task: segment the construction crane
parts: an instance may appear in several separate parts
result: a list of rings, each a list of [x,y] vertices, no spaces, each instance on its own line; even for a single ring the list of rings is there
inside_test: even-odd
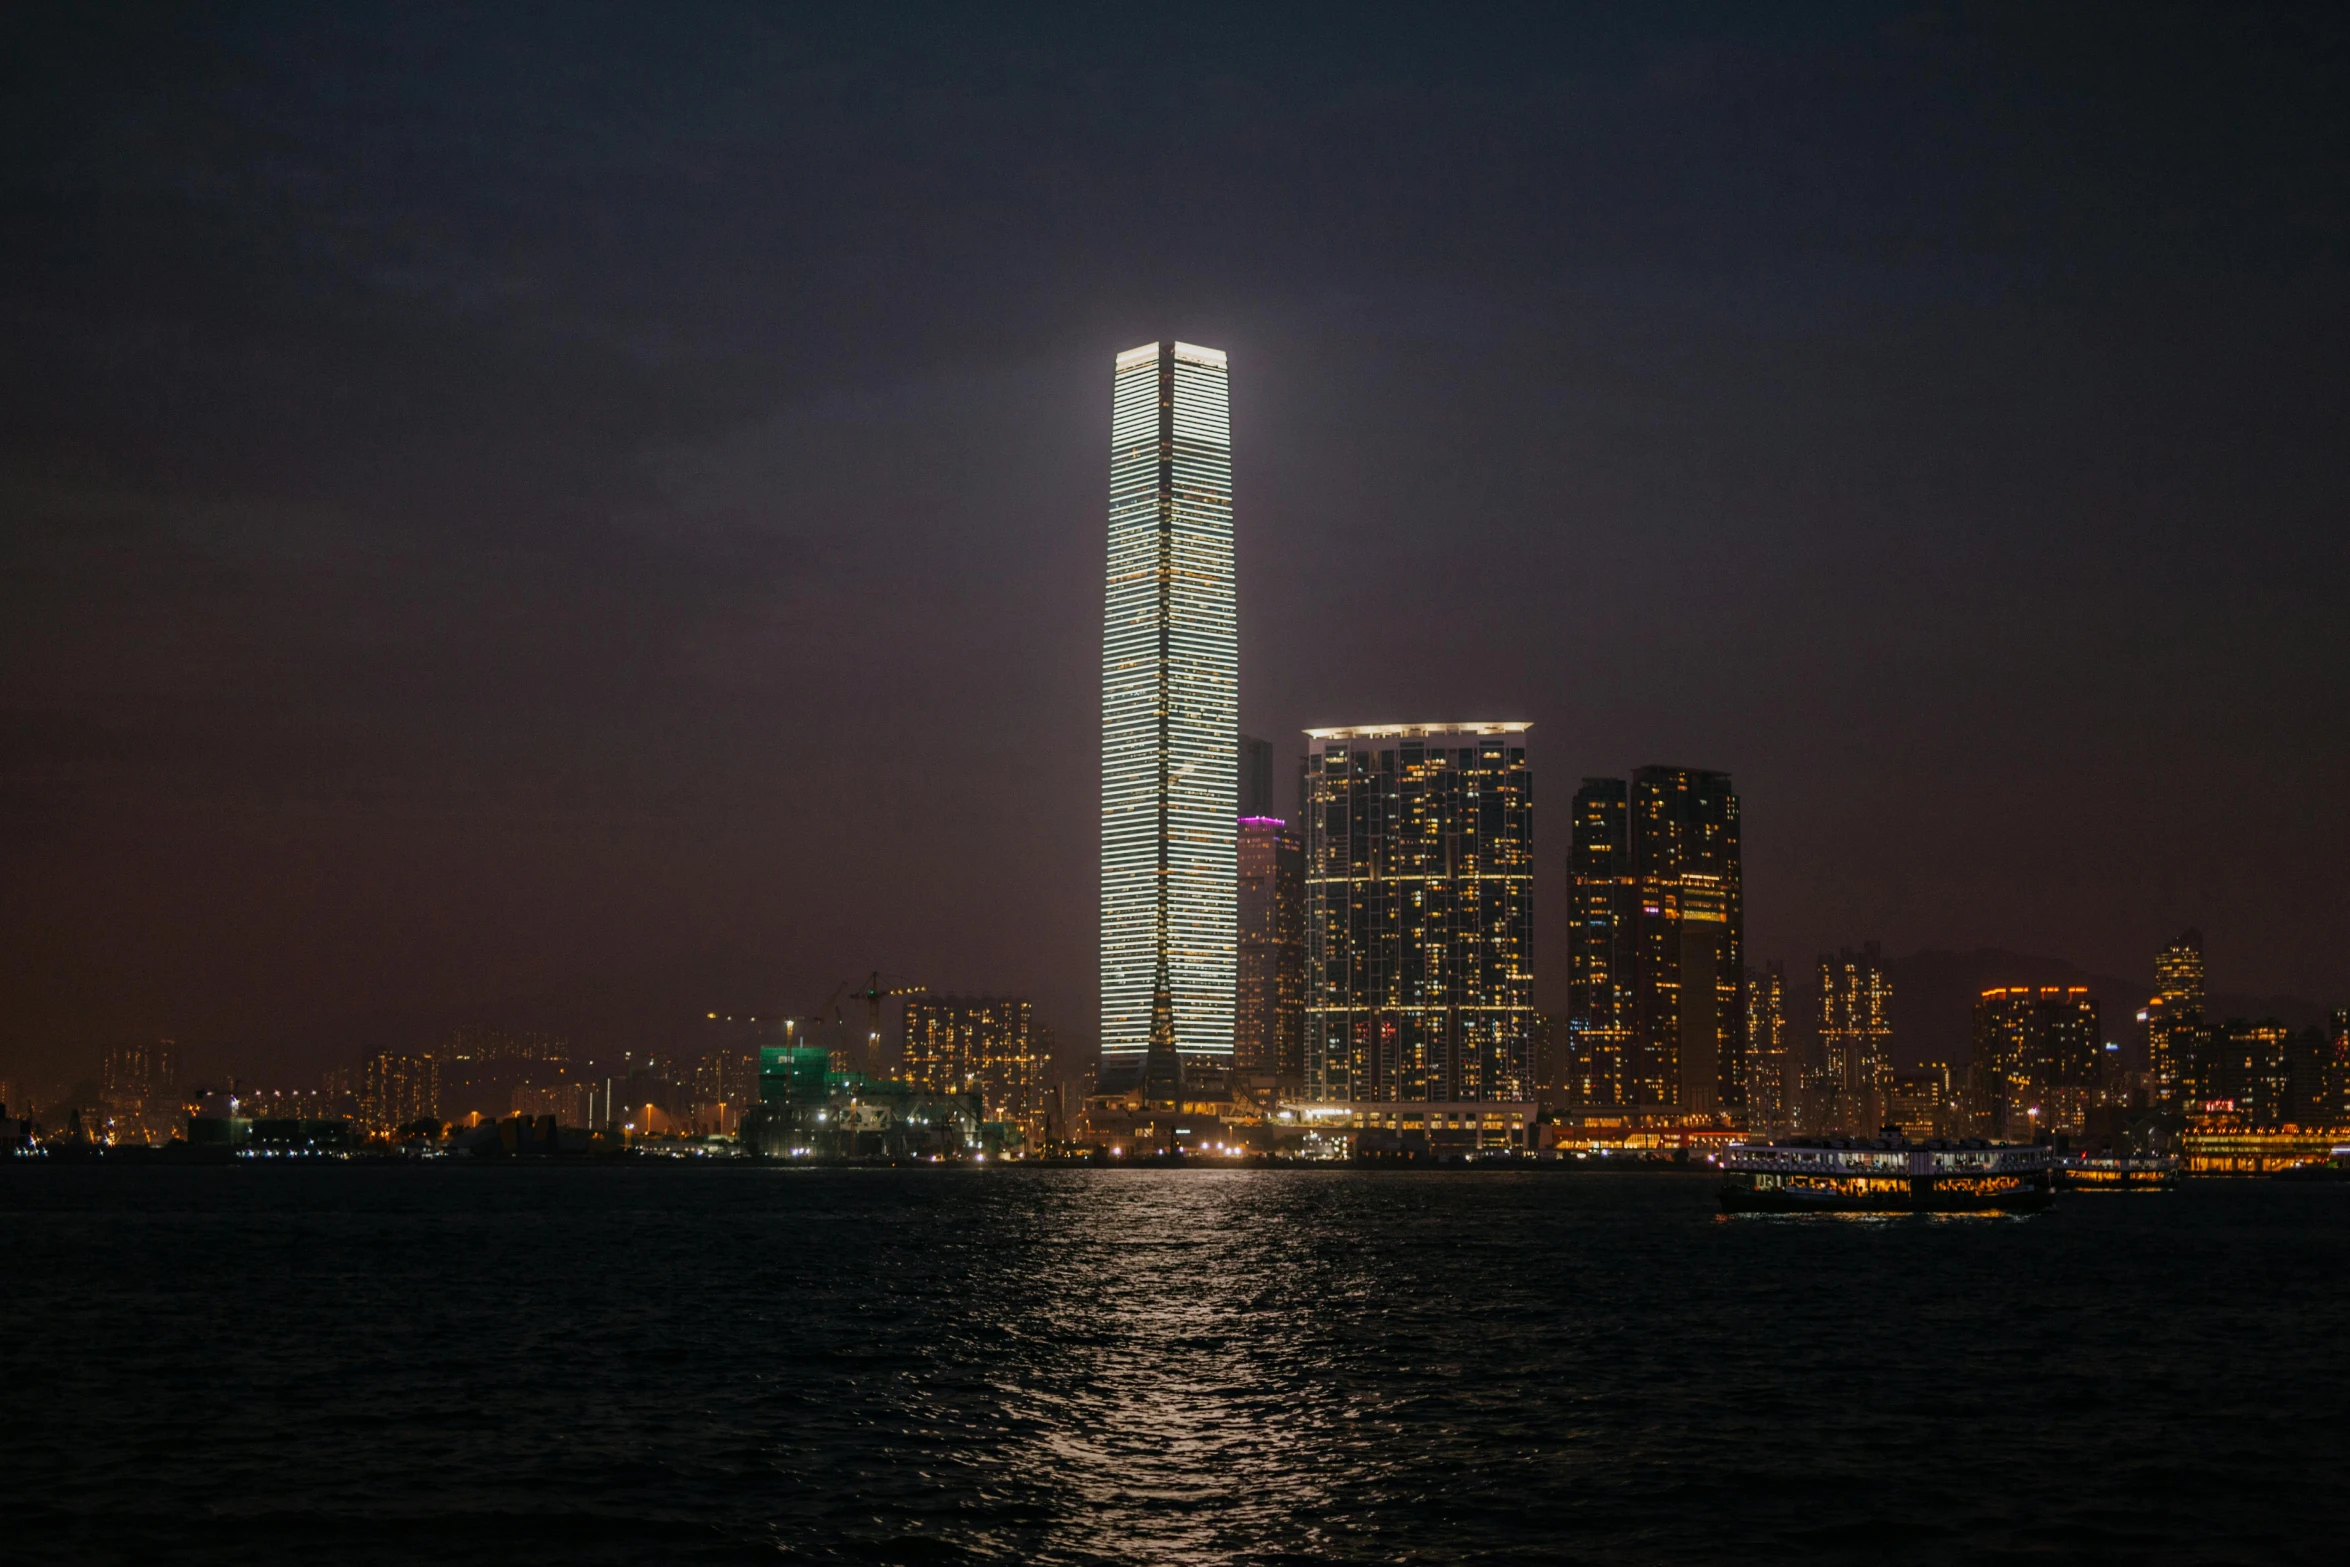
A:
[[[866,1046],[869,1069],[873,1076],[881,1077],[881,1006],[884,999],[925,993],[928,987],[920,984],[904,985],[886,988],[881,985],[882,973],[877,970],[871,972],[867,987],[855,993],[867,1002],[868,1024]]]

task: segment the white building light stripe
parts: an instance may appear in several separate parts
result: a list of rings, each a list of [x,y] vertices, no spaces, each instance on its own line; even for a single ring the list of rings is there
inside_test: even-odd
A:
[[[1236,950],[1237,648],[1226,356],[1215,350],[1162,342],[1126,351],[1115,358],[1104,646],[1101,931],[1101,1039],[1105,1072],[1138,1068],[1149,1048],[1154,997],[1166,984],[1178,1051],[1226,1065],[1232,1050]]]

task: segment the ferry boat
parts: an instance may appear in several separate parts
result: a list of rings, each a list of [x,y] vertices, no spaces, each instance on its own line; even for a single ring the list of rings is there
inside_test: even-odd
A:
[[[2163,1191],[2178,1188],[2183,1178],[2183,1161],[2178,1155],[2075,1155],[2060,1162],[2056,1170],[2057,1185],[2069,1190],[2112,1191]]]
[[[1719,1193],[1723,1210],[1730,1213],[1829,1213],[2036,1212],[2052,1201],[2054,1151],[2047,1147],[1992,1144],[1979,1139],[1911,1141],[1900,1136],[1875,1139],[1802,1138],[1733,1147],[1723,1164],[1733,1178]]]

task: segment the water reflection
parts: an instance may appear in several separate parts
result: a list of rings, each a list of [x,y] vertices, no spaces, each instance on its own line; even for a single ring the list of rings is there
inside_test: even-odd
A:
[[[1245,1172],[1115,1171],[1080,1182],[1062,1193],[1063,1239],[1022,1326],[1049,1347],[1030,1362],[1025,1389],[1038,1426],[1016,1469],[1033,1463],[1042,1485],[1085,1524],[1086,1550],[1153,1559],[1216,1557],[1285,1537],[1310,1550],[1329,1499],[1328,1471],[1345,1460],[1340,1428],[1352,1414],[1331,1385],[1326,1315],[1364,1292],[1365,1281],[1341,1260],[1326,1256],[1311,1230],[1314,1184]]]

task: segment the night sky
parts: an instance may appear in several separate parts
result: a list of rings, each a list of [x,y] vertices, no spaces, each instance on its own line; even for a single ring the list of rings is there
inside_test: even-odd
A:
[[[2189,923],[2206,931],[2214,988],[2350,1001],[2347,456],[2350,34],[2342,8],[1639,6],[1423,16],[1168,7],[1012,12],[556,4],[539,8],[10,6],[0,20],[6,236],[0,268],[0,1071],[63,1070],[114,1039],[172,1033],[201,1061],[290,1046],[341,1061],[340,1019],[441,1016],[602,976],[709,969],[714,1005],[810,1010],[852,973],[1032,994],[1072,1059],[1093,1042],[1099,640],[1112,354],[1166,336],[1232,354],[1245,729],[1295,754],[1305,724],[1530,717],[1540,792],[1539,1001],[1563,1009],[1565,810],[1578,778],[1660,761],[1730,770],[1744,799],[1749,952],[1805,966],[1821,947],[2007,948],[2149,979],[2153,947]]]

